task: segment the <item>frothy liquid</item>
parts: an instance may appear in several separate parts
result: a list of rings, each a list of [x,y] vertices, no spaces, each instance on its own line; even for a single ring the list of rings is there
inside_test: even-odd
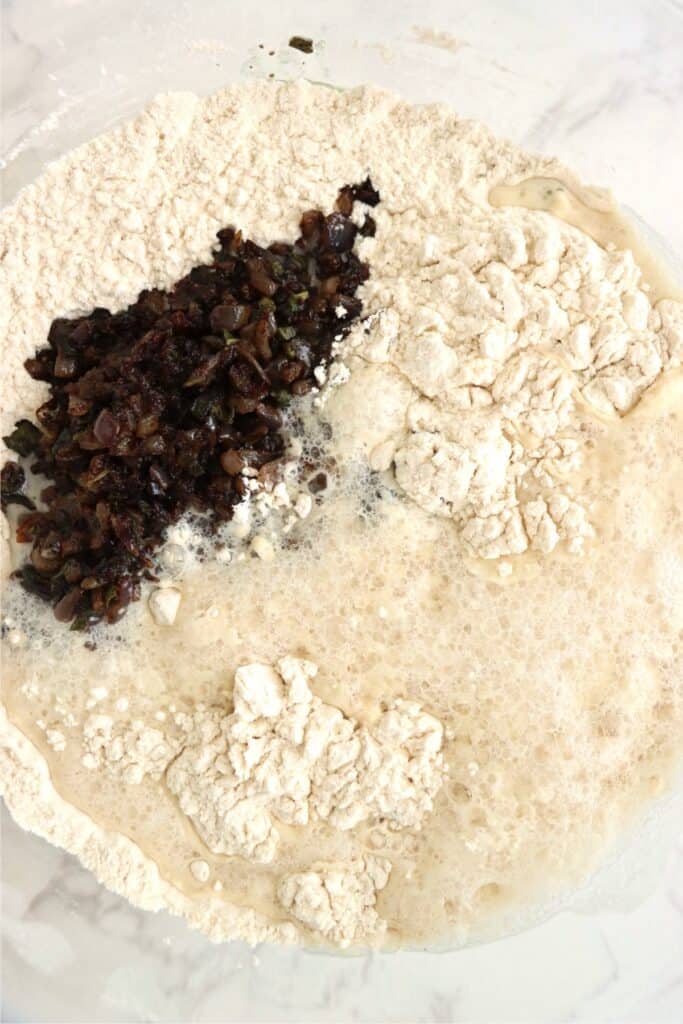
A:
[[[386,855],[394,864],[389,884],[378,897],[377,911],[388,923],[387,944],[464,940],[468,935],[501,931],[508,911],[549,897],[584,875],[643,800],[666,787],[675,762],[674,739],[683,729],[683,474],[681,413],[664,409],[605,428],[587,491],[606,510],[597,543],[584,557],[550,558],[541,573],[515,578],[505,586],[469,571],[451,522],[431,517],[395,493],[388,478],[366,475],[354,462],[337,458],[334,433],[324,455],[337,463],[325,499],[284,540],[272,562],[248,556],[227,566],[211,559],[191,570],[182,582],[183,602],[174,628],[155,627],[142,600],[120,626],[98,635],[95,651],[84,648],[84,638],[54,623],[49,612],[10,589],[8,613],[29,633],[29,645],[6,654],[3,687],[11,718],[45,753],[58,792],[104,826],[125,833],[159,864],[162,874],[188,893],[201,889],[188,868],[196,856],[207,860],[227,899],[281,920],[287,916],[275,899],[276,880],[286,871],[306,869],[315,860],[346,860],[362,851]],[[281,852],[271,866],[210,854],[161,780],[128,785],[82,767],[80,738],[90,686],[106,686],[108,714],[120,695],[131,701],[125,716],[173,732],[173,711],[200,702],[229,704],[233,671],[244,661],[274,662],[287,653],[315,660],[320,670],[313,689],[324,699],[364,722],[371,722],[385,699],[415,698],[446,724],[448,777],[421,832],[393,832],[376,822],[342,833],[320,822],[303,827],[281,827]],[[58,725],[67,737],[67,750],[55,754],[35,720],[54,720],[56,704],[74,715],[76,726]],[[327,409],[332,423],[344,389]],[[168,715],[162,725],[153,716],[161,709]]]

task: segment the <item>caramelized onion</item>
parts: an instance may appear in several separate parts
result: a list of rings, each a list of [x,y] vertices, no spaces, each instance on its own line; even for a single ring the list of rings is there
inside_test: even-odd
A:
[[[140,580],[153,566],[153,555],[168,527],[190,508],[206,513],[215,521],[228,520],[247,490],[242,471],[248,466],[258,470],[283,458],[282,409],[315,386],[314,369],[328,362],[334,340],[345,333],[362,310],[357,291],[370,272],[352,251],[358,230],[351,217],[356,199],[373,206],[380,198],[369,181],[340,190],[336,212],[307,211],[302,215],[298,240],[260,247],[230,226],[218,232],[218,245],[212,263],[196,267],[167,293],[157,289],[141,291],[137,301],[119,314],[96,308],[89,316],[52,321],[46,346],[24,364],[29,375],[49,384],[50,398],[35,412],[40,428],[22,419],[5,442],[51,482],[41,493],[45,508],[21,516],[16,539],[32,545],[29,561],[15,574],[28,591],[52,603],[56,618],[84,630],[99,621],[117,622],[139,594]],[[3,500],[32,506],[22,492],[25,473],[12,461],[2,470]]]

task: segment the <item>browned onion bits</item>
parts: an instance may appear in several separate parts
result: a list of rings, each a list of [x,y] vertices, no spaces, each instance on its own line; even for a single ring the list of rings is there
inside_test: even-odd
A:
[[[49,383],[50,398],[35,412],[38,425],[21,420],[5,441],[22,458],[32,457],[31,470],[48,479],[37,511],[23,494],[24,472],[17,462],[7,463],[2,480],[6,503],[21,503],[33,509],[20,517],[16,539],[32,545],[29,560],[15,574],[27,591],[53,604],[55,617],[81,630],[100,622],[116,623],[139,595],[141,578],[152,578],[154,551],[163,540],[166,528],[188,510],[209,514],[213,524],[229,520],[246,490],[242,469],[261,468],[283,457],[282,409],[314,386],[314,368],[329,361],[333,340],[347,332],[362,310],[357,291],[370,272],[352,251],[357,234],[374,234],[375,224],[369,217],[359,230],[350,218],[356,199],[374,207],[380,196],[369,181],[341,189],[335,212],[308,211],[301,216],[301,236],[293,243],[277,242],[263,249],[231,227],[219,232],[213,263],[196,267],[169,291],[143,291],[136,302],[116,315],[100,307],[87,316],[53,321],[46,346],[24,364],[31,377]]]

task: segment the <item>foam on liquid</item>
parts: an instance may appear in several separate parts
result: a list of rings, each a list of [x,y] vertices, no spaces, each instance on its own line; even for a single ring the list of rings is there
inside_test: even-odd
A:
[[[11,590],[8,612],[30,634],[30,645],[6,655],[3,685],[12,720],[44,751],[59,793],[104,825],[124,832],[157,861],[163,874],[189,893],[201,889],[188,868],[196,856],[207,860],[227,899],[283,920],[274,892],[279,875],[319,860],[344,860],[364,850],[387,855],[394,863],[390,882],[378,899],[378,912],[389,924],[387,944],[462,940],[471,934],[494,934],[506,928],[507,914],[528,902],[548,899],[586,873],[631,814],[670,779],[683,723],[683,471],[681,413],[653,414],[608,427],[589,488],[609,511],[597,545],[583,558],[550,558],[541,573],[502,586],[468,569],[450,522],[429,516],[394,493],[389,480],[367,475],[354,461],[335,458],[335,439],[315,438],[316,456],[335,460],[329,491],[310,517],[285,536],[273,562],[248,556],[227,565],[209,559],[184,577],[181,611],[173,629],[154,626],[141,600],[118,626],[97,636],[97,650],[85,650],[83,637],[55,623],[49,610]],[[278,825],[283,840],[277,862],[268,866],[210,854],[163,784],[149,779],[133,787],[81,767],[79,736],[90,686],[107,686],[106,712],[123,693],[130,699],[125,717],[173,731],[171,704],[182,710],[197,701],[229,703],[234,669],[248,660],[274,661],[288,652],[317,662],[316,693],[363,721],[371,721],[384,701],[396,696],[418,699],[448,727],[445,754],[451,772],[421,833],[391,832],[378,822],[343,834],[318,822],[301,829]],[[69,737],[66,752],[55,754],[35,720],[54,718],[55,697],[74,711],[80,727],[61,729]],[[41,699],[30,701],[20,687],[28,679],[38,684]],[[153,719],[159,708],[168,711],[165,724]]]

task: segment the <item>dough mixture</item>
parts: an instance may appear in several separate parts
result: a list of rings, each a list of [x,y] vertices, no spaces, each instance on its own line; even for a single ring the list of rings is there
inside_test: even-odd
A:
[[[167,289],[213,253],[217,232],[231,225],[261,246],[296,238],[305,210],[331,210],[342,187],[371,178],[379,203],[355,203],[350,216],[359,229],[353,251],[369,268],[359,317],[336,335],[330,358],[315,368],[315,388],[296,397],[285,413],[286,450],[274,475],[237,463],[242,499],[217,534],[190,513],[165,530],[154,573],[119,622],[74,630],[10,576],[30,552],[14,535],[24,509],[10,504],[3,524],[5,548],[0,783],[16,821],[75,854],[108,886],[143,908],[172,910],[216,940],[238,938],[350,948],[452,944],[503,933],[514,918],[583,882],[648,801],[672,785],[683,751],[683,452],[681,292],[602,191],[587,189],[558,161],[527,154],[441,106],[415,107],[371,87],[342,92],[298,83],[236,86],[204,99],[183,93],[160,96],[135,120],[62,158],[21,194],[0,219],[3,434],[45,402],[45,385],[24,371],[56,318],[125,309],[143,289]]]

